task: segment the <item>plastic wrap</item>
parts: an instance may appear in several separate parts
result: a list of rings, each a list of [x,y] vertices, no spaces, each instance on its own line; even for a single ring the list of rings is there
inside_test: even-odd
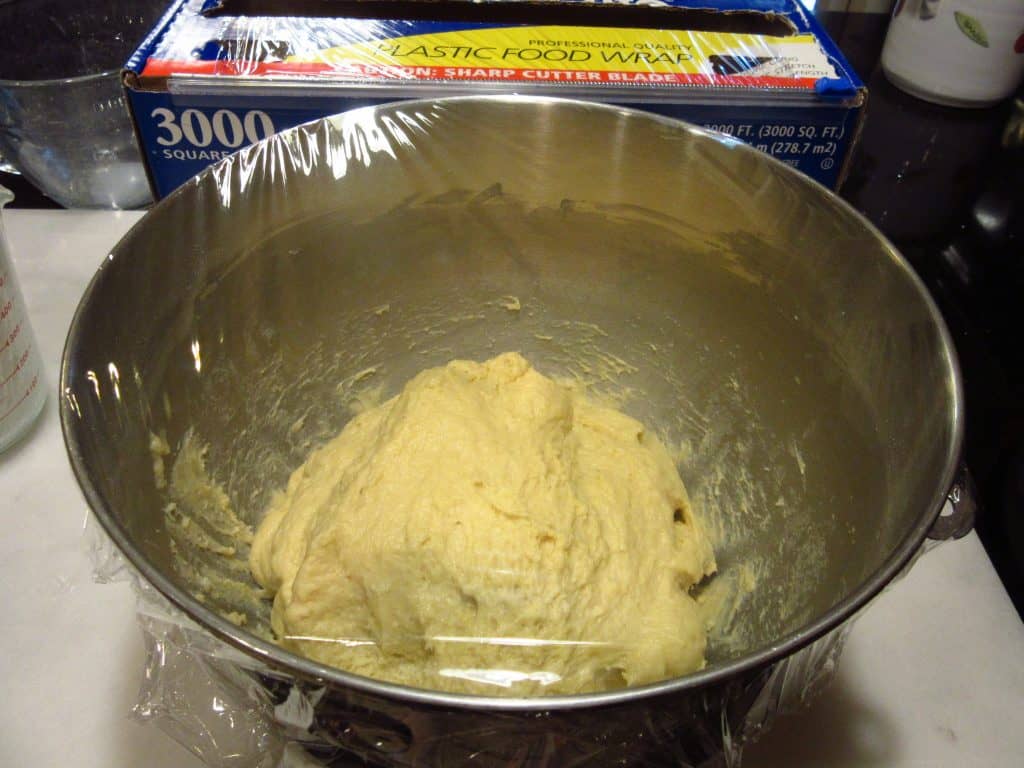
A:
[[[531,735],[520,719],[482,714],[472,717],[474,727],[486,729],[498,756],[474,756],[463,751],[460,733],[449,725],[458,719],[439,713],[430,718],[396,705],[383,712],[359,704],[358,695],[341,707],[316,683],[300,683],[259,663],[210,635],[171,605],[132,569],[91,516],[88,532],[97,581],[130,581],[137,599],[137,616],[148,658],[133,715],[140,722],[155,725],[212,768],[311,768],[315,766],[524,766],[550,768],[565,765],[563,750],[544,749],[551,739],[575,740],[582,764],[606,765],[623,764],[670,768],[736,768],[741,762],[744,747],[768,729],[777,717],[804,708],[832,681],[852,620],[798,652],[740,682],[707,692],[696,707],[673,711],[652,703],[645,718],[648,727],[644,733],[617,733],[615,725],[575,732],[546,724]]]
[[[221,163],[153,211],[110,255],[73,323],[64,369],[62,415],[72,463],[102,524],[143,575],[138,577],[100,537],[95,547],[100,577],[133,579],[149,661],[136,715],[156,723],[211,765],[529,766],[624,765],[702,768],[738,765],[743,747],[779,713],[805,702],[831,678],[852,616],[912,559],[952,481],[961,427],[955,371],[929,303],[878,234],[819,187],[729,139],[648,115],[582,103],[537,99],[462,99],[361,109],[280,134]],[[317,447],[400,391],[419,372],[458,357],[485,359],[510,348],[631,415],[615,417],[634,443],[645,442],[640,423],[655,425],[712,536],[720,569],[701,596],[724,600],[707,649],[709,667],[686,678],[573,696],[504,699],[399,687],[310,662],[278,646],[268,600],[249,575],[251,533]],[[378,642],[402,620],[381,609],[370,635],[321,636],[324,641]],[[490,628],[456,638],[470,641],[551,642],[544,634],[502,636]],[[410,598],[370,561],[360,570],[383,576],[366,585]],[[663,510],[666,529],[688,518],[682,501]],[[583,630],[568,645],[606,642]],[[679,184],[683,168],[701,183]]]

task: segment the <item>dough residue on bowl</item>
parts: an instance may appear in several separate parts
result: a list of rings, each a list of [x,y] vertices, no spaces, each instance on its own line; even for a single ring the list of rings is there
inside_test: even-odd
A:
[[[251,544],[250,565],[255,579],[274,596],[272,627],[279,642],[302,655],[358,674],[422,688],[478,693],[566,694],[643,684],[692,672],[704,666],[706,617],[688,590],[715,571],[714,554],[667,450],[641,423],[539,373],[518,353],[505,353],[483,363],[458,360],[420,373],[395,398],[357,414],[338,436],[311,454],[273,501]]]

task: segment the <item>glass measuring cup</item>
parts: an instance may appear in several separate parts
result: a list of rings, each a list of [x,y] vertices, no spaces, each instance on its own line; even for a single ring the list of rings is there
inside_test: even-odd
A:
[[[2,208],[14,198],[10,191],[0,185],[0,451],[5,450],[27,431],[41,412],[46,398],[41,359],[38,346],[31,328],[23,298],[18,286],[3,227]]]
[[[127,58],[168,5],[165,0],[0,0],[0,165],[9,164],[48,196],[65,207],[135,208],[151,202],[151,194],[122,90],[120,71]]]

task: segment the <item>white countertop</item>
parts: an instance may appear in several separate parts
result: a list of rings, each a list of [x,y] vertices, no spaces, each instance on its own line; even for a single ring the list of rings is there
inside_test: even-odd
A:
[[[1021,765],[1024,744],[1024,629],[974,533],[960,541],[944,544],[921,559],[908,576],[880,597],[853,629],[834,684],[807,711],[781,719],[772,732],[746,752],[744,768],[977,766],[987,768]],[[67,463],[59,428],[56,399],[53,395],[38,426],[20,443],[0,457],[1,514],[5,531],[0,536],[0,678],[5,684],[0,703],[0,764],[16,766],[199,768],[202,764],[158,729],[133,722],[129,716],[142,674],[143,649],[127,584],[93,584],[84,531],[86,507]],[[61,349],[72,313],[95,267],[140,214],[101,212],[5,211],[8,238],[46,368],[49,388],[55,393]]]

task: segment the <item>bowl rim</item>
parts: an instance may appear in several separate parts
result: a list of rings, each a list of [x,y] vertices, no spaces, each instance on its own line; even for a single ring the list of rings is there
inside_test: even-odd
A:
[[[335,686],[398,701],[462,709],[514,712],[539,712],[615,706],[721,684],[737,676],[776,663],[843,625],[885,588],[913,558],[941,511],[960,465],[965,425],[962,375],[952,337],[934,299],[911,265],[873,224],[831,190],[780,161],[726,135],[679,120],[639,110],[586,101],[542,96],[488,96],[484,95],[398,101],[356,109],[304,123],[271,136],[207,167],[196,177],[156,203],[119,241],[103,260],[86,289],[72,319],[62,353],[58,398],[62,433],[71,467],[89,506],[104,529],[137,572],[177,608],[213,635],[274,671],[321,685]],[[617,112],[728,144],[733,151],[755,154],[791,182],[810,188],[876,238],[894,265],[917,292],[937,330],[950,377],[953,427],[943,469],[929,503],[882,564],[829,610],[787,634],[736,659],[707,667],[694,673],[644,685],[608,691],[555,696],[510,697],[461,694],[417,688],[366,677],[313,661],[259,638],[209,609],[159,571],[134,545],[89,476],[78,429],[83,429],[71,398],[76,349],[85,330],[84,321],[92,299],[106,279],[111,266],[151,216],[168,207],[212,175],[222,175],[221,167],[260,149],[263,144],[284,140],[298,132],[313,133],[317,126],[346,114],[383,112],[398,108],[412,110],[469,103],[497,103]]]

